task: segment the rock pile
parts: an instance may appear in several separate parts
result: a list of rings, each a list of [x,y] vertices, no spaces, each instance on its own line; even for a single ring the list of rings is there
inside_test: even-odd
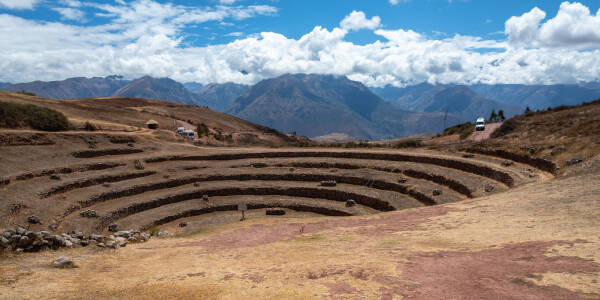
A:
[[[83,217],[92,218],[97,218],[98,216],[98,215],[97,211],[89,209],[87,210],[83,211],[79,214]]]
[[[326,181],[321,181],[320,185],[322,186],[329,187],[334,187],[338,184],[337,183],[335,180],[328,180]]]
[[[94,244],[102,248],[106,247],[111,248],[124,247],[129,242],[146,242],[150,237],[150,235],[136,230],[124,231],[120,231],[107,237],[95,234],[86,235],[80,232],[75,232],[59,234],[53,234],[47,231],[34,232],[21,227],[17,227],[14,229],[6,229],[0,236],[0,251],[5,250],[19,252],[37,252],[43,250],[76,247],[74,246],[85,247]]]

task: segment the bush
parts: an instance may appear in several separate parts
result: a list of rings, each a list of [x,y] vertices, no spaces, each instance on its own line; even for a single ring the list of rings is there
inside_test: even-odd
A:
[[[511,118],[503,123],[500,127],[495,130],[491,135],[492,138],[496,138],[504,136],[512,132],[517,129],[518,125],[518,122],[513,118]]]
[[[473,133],[475,129],[475,125],[470,122],[466,122],[468,123],[464,123],[453,126],[446,129],[444,131],[441,135],[442,136],[447,136],[457,134],[459,134],[461,140],[466,138]]]
[[[94,125],[88,121],[87,120],[84,126],[84,130],[89,131],[95,131],[96,129],[95,125]]]
[[[201,123],[197,125],[197,133],[199,138],[201,137],[209,134],[209,130],[207,126],[203,123]]]
[[[25,127],[30,127],[34,129],[46,131],[61,131],[69,129],[69,124],[67,118],[61,113],[51,109],[28,104],[24,104],[0,102],[0,127],[14,128]]]
[[[417,148],[422,147],[422,145],[421,141],[417,140],[405,140],[407,141],[402,141],[395,144],[394,147],[397,148]]]

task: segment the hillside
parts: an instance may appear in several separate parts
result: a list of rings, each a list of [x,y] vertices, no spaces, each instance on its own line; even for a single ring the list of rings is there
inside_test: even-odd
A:
[[[195,124],[204,123],[209,129],[210,136],[203,137],[200,141],[217,145],[225,143],[232,144],[275,144],[282,145],[295,142],[300,138],[283,135],[271,129],[242,120],[238,118],[202,107],[157,100],[134,98],[113,97],[66,100],[55,100],[14,93],[0,92],[0,101],[25,104],[30,104],[51,109],[64,114],[75,129],[80,130],[84,128],[86,122],[92,123],[99,131],[116,132],[145,132],[146,122],[151,119],[156,120],[159,124],[159,130],[151,133],[158,139],[175,140],[179,139],[174,134],[176,127],[185,126],[189,129],[195,129]]]
[[[199,98],[194,94],[187,90],[184,85],[168,78],[153,78],[149,76],[146,76],[130,82],[113,93],[112,96],[117,97],[145,98],[150,99],[161,99],[186,104],[190,104],[202,106],[206,106],[208,103]]]
[[[119,76],[109,76],[104,78],[99,77],[87,78],[83,77],[71,78],[61,81],[54,81],[48,82],[38,81],[9,85],[1,88],[6,91],[15,92],[19,92],[24,91],[32,93],[42,97],[57,99],[66,99],[96,97],[111,96],[118,90],[130,82]]]
[[[294,131],[301,135],[313,137],[336,133],[340,133],[362,138],[377,139],[393,138],[423,132],[436,132],[443,128],[443,113],[414,113],[395,108],[374,94],[362,84],[343,77],[298,74],[294,75],[287,74],[276,78],[261,81],[240,97],[231,105],[227,112],[236,116],[286,132]],[[458,118],[449,115],[447,124],[455,124],[459,122]]]
[[[591,101],[600,97],[600,86],[596,83],[587,83],[589,84],[575,85],[501,85],[474,85],[469,87],[484,97],[491,99],[510,105],[525,107],[529,106],[532,110],[544,109],[561,105],[577,105],[587,101]]]
[[[477,94],[468,87],[464,86],[432,85],[425,83],[404,88],[398,88],[390,86],[383,88],[373,90],[379,95],[397,107],[405,110],[423,112],[447,112],[457,116],[466,122],[469,121],[473,122],[477,117],[489,117],[492,110],[503,110],[507,118],[523,111],[520,107],[505,104],[495,101],[487,99]]]

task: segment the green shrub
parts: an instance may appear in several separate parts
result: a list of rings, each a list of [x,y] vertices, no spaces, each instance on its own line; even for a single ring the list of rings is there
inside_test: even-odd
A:
[[[30,127],[34,129],[46,131],[61,131],[69,129],[69,124],[67,118],[62,113],[46,108],[28,104],[24,104],[0,102],[0,127],[14,128],[25,127]]]
[[[502,125],[493,132],[492,132],[491,136],[492,138],[496,138],[504,136],[512,132],[517,129],[518,125],[518,122],[513,118],[512,118],[502,123]]]
[[[466,138],[471,135],[474,131],[475,129],[475,125],[470,122],[466,122],[468,123],[464,123],[453,126],[445,129],[441,136],[447,136],[457,134],[459,134],[461,140]]]
[[[405,140],[407,141],[402,141],[395,144],[394,147],[397,148],[417,148],[422,147],[422,145],[421,141],[417,140]]]
[[[207,126],[203,123],[201,123],[197,125],[197,133],[199,138],[201,137],[209,134],[209,130]]]

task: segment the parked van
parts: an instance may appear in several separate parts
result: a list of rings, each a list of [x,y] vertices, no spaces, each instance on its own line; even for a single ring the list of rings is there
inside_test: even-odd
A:
[[[195,137],[195,132],[192,130],[184,130],[182,134],[185,138],[186,137],[190,139],[194,139]]]
[[[484,131],[485,129],[485,119],[481,117],[476,120],[475,127],[476,131]]]
[[[177,134],[184,134],[182,133],[186,130],[185,129],[184,127],[178,127],[177,130]]]

